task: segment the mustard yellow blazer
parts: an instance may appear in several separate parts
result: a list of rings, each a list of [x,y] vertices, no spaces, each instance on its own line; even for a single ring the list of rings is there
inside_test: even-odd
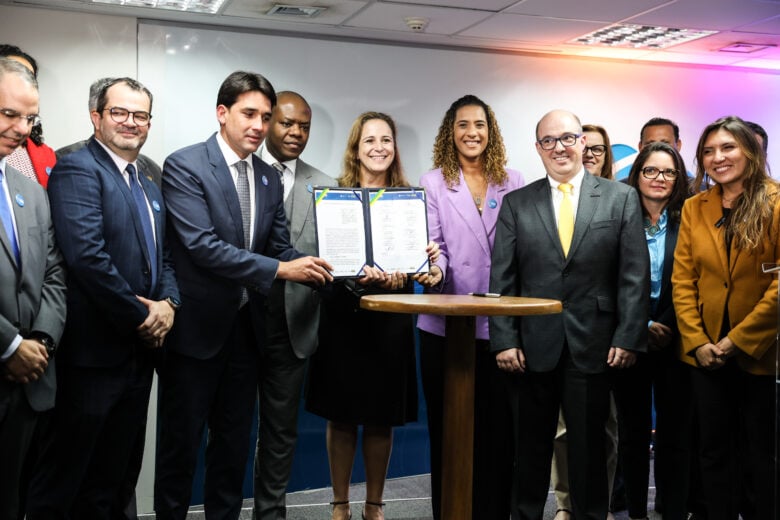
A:
[[[725,244],[725,226],[716,226],[722,217],[722,191],[718,185],[687,200],[683,208],[672,277],[674,306],[681,338],[680,359],[695,366],[694,350],[705,343],[717,343],[724,319],[724,310],[727,305],[730,329],[728,336],[738,348],[737,359],[740,367],[747,372],[758,375],[775,374],[777,318],[777,275],[762,273],[762,263],[777,263],[780,259],[780,197],[776,198],[771,225],[764,238],[760,247],[753,251],[742,251],[732,245],[728,259]]]

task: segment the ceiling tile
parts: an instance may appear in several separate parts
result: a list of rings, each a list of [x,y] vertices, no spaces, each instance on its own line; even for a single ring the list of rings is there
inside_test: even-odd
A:
[[[705,1],[679,0],[668,5],[628,20],[628,23],[669,26],[673,27],[718,30],[729,30],[743,25],[752,24],[768,18],[780,15],[780,3],[773,3],[750,0],[709,0]]]
[[[408,17],[424,17],[431,21],[423,32],[433,34],[453,34],[479,22],[490,15],[482,11],[477,11],[469,9],[456,9],[437,7],[380,3],[374,3],[346,22],[345,26],[352,27],[398,31],[415,34],[405,24],[404,19]]]
[[[603,27],[603,23],[555,19],[535,16],[529,16],[506,14],[501,14],[492,17],[460,34],[466,36],[506,40],[527,41],[539,43],[561,43]]]
[[[569,0],[527,0],[507,9],[506,13],[542,16],[559,18],[613,23],[638,14],[668,2],[668,0],[637,0],[625,1],[603,0],[592,0],[585,2],[573,2]]]
[[[474,0],[393,0],[392,3],[426,6],[436,6],[468,9],[473,10],[480,10],[496,12],[503,10],[507,7],[517,3],[517,0],[479,0],[478,6]],[[380,4],[385,2],[378,0]]]

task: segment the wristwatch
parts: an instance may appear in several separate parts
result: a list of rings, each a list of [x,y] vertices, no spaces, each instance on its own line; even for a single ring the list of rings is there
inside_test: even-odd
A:
[[[41,343],[46,349],[48,355],[50,359],[54,357],[57,347],[54,341],[51,337],[44,333],[34,333],[31,338]]]
[[[173,297],[168,296],[164,301],[165,301],[171,306],[174,311],[178,311],[181,306],[181,301],[174,297]]]

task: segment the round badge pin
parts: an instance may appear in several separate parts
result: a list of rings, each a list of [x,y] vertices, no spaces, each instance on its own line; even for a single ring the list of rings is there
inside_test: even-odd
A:
[[[45,170],[46,174],[49,175],[51,174],[52,168],[47,166]]]
[[[25,203],[24,197],[22,195],[17,193],[15,196],[15,200],[18,206],[23,207],[24,207]]]
[[[268,185],[268,178],[264,175],[262,175],[261,179],[262,183],[266,186]]]
[[[156,200],[155,199],[152,203],[152,206],[155,211],[160,212],[161,208],[161,207],[158,201]]]
[[[497,207],[498,203],[495,199],[490,199],[488,204],[491,209],[495,209]]]
[[[310,194],[311,193],[313,192],[313,188],[311,184],[307,184],[307,190]]]

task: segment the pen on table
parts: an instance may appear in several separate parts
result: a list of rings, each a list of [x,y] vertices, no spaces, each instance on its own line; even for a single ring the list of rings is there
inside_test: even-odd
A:
[[[469,295],[480,297],[494,298],[498,298],[502,296],[498,293],[494,293],[488,292],[484,293],[470,292]]]

